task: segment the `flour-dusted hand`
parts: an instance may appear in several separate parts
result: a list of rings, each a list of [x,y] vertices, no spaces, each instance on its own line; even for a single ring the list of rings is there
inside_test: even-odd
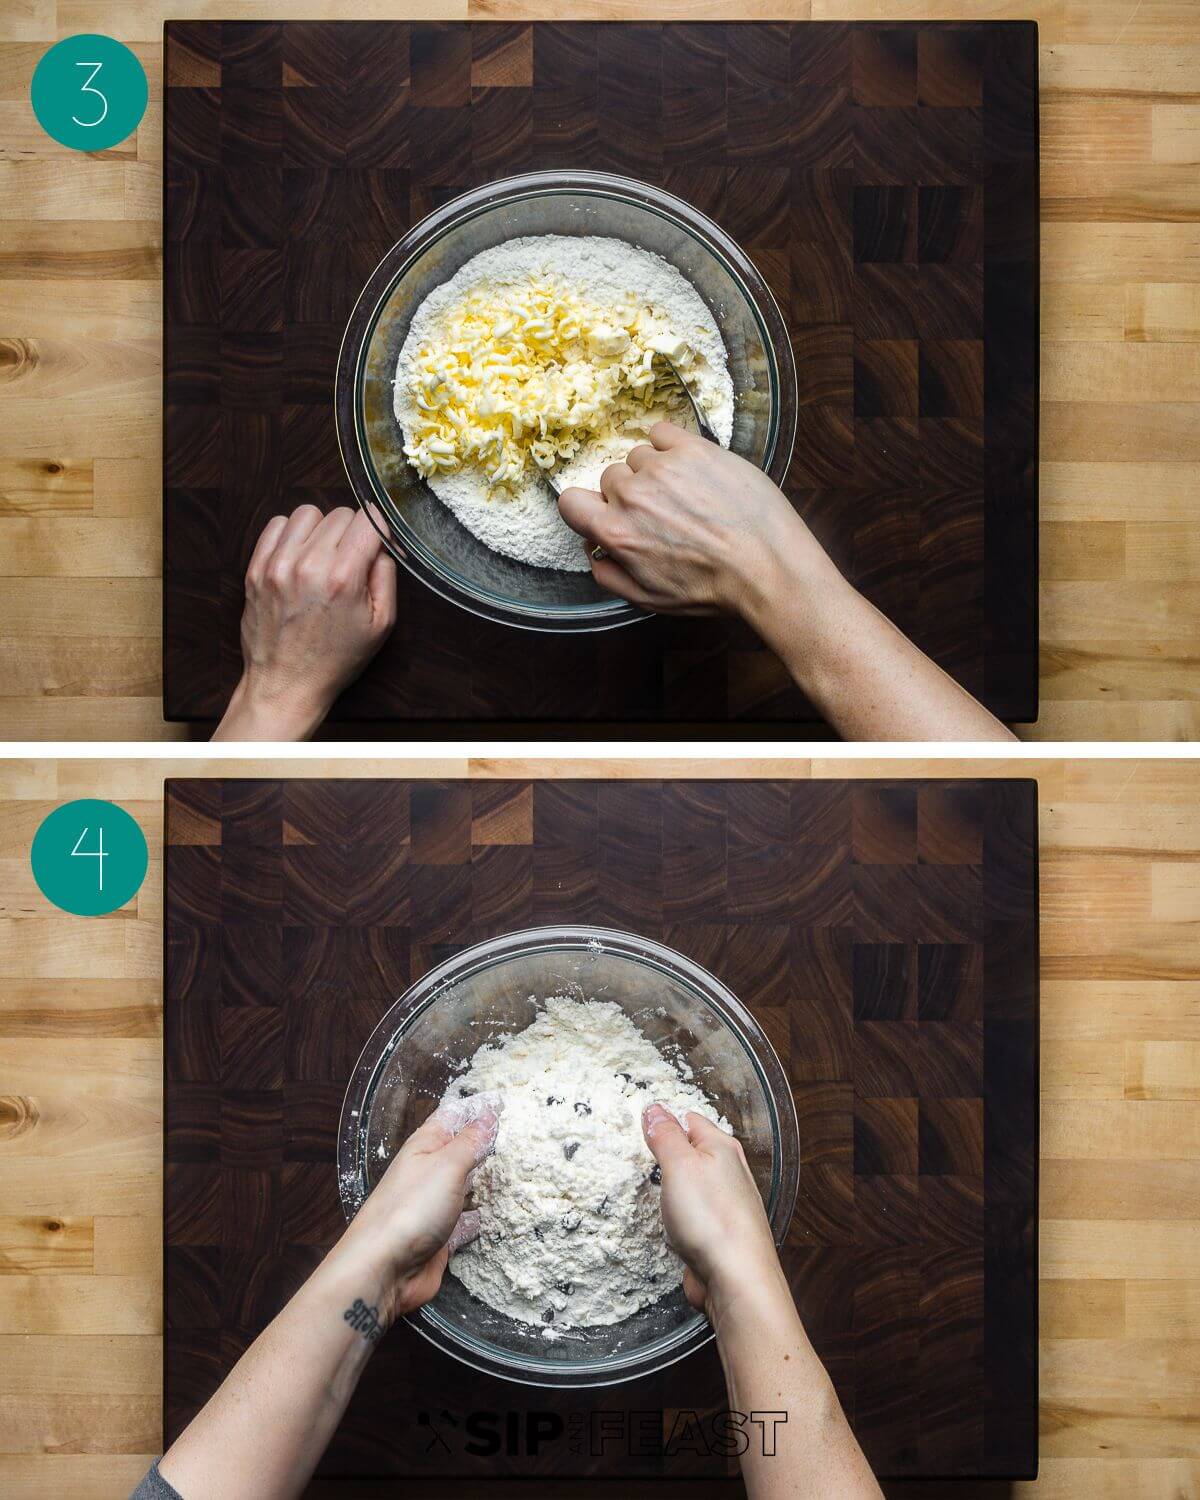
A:
[[[739,1141],[699,1114],[686,1115],[686,1133],[673,1113],[656,1101],[643,1112],[643,1134],[662,1171],[661,1209],[668,1242],[687,1267],[683,1287],[690,1303],[715,1321],[719,1303],[730,1298],[741,1284],[778,1274],[779,1262],[763,1203]]]
[[[440,1107],[404,1144],[352,1222],[334,1254],[368,1265],[390,1290],[388,1321],[419,1308],[437,1292],[450,1255],[478,1234],[478,1214],[462,1209],[472,1171],[494,1148],[503,1101],[496,1095],[473,1098],[468,1109]]]
[[[307,738],[321,723],[338,694],[359,674],[392,630],[396,615],[396,569],[368,516],[341,506],[324,516],[314,505],[302,505],[289,517],[275,516],[265,526],[248,565],[241,635],[244,673],[214,738],[292,740]]]
[[[666,421],[651,428],[651,444],[635,447],[624,462],[608,466],[601,479],[601,493],[576,488],[564,489],[558,504],[565,521],[584,538],[599,585],[641,607],[667,613],[704,614],[721,611],[753,617],[767,601],[776,601],[798,576],[813,590],[843,586],[841,576],[778,488],[759,470],[740,457]],[[594,557],[597,545],[608,556]]]

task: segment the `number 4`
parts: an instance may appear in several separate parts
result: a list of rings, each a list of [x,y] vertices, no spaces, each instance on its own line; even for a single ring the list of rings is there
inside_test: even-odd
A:
[[[76,63],[77,67],[93,69],[86,82],[81,88],[81,92],[95,94],[101,101],[103,106],[101,112],[97,118],[91,121],[84,121],[73,115],[72,122],[84,128],[92,128],[101,124],[107,115],[109,106],[107,98],[100,89],[92,87],[93,81],[103,65],[99,63],[94,64],[80,61]]]
[[[94,851],[84,850],[80,847],[89,830],[85,825],[71,852],[72,857],[87,857],[98,858],[98,889],[103,892],[103,862],[107,855],[103,845],[103,830],[101,826],[98,830],[98,849]]]

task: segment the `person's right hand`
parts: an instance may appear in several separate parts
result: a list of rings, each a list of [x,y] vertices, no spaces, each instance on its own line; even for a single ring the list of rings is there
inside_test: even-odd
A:
[[[800,585],[841,585],[842,577],[781,491],[755,466],[715,444],[665,421],[650,429],[651,444],[634,448],[623,463],[608,466],[601,478],[601,493],[577,488],[564,489],[558,502],[563,519],[584,538],[597,584],[642,608],[668,613],[704,614],[722,611],[742,614],[751,620]],[[598,545],[608,556],[594,557]]]
[[[672,1114],[656,1102],[643,1111],[643,1134],[662,1171],[661,1209],[668,1242],[685,1263],[684,1292],[692,1306],[714,1318],[714,1301],[724,1300],[742,1284],[762,1280],[779,1271],[779,1261],[762,1200],[739,1141],[696,1112],[688,1113],[686,1133]]]

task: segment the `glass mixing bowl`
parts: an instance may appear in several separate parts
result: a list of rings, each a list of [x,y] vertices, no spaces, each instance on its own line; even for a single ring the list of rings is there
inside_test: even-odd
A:
[[[776,1243],[782,1242],[793,1211],[798,1186],[798,1125],[791,1091],[776,1052],[750,1014],[719,980],[682,955],[652,940],[599,928],[553,927],[517,932],[473,946],[427,974],[385,1013],[359,1058],[345,1095],[339,1131],[338,1170],[343,1212],[351,1219],[401,1144],[430,1114],[451,1081],[480,1046],[532,1023],[539,1000],[558,993],[615,1001],[668,1056],[678,1047],[741,1141],[767,1208]],[[525,1384],[579,1387],[613,1384],[659,1370],[705,1344],[713,1336],[708,1322],[690,1308],[679,1286],[619,1325],[571,1330],[557,1342],[485,1305],[448,1273],[435,1299],[407,1320],[437,1347],[476,1369]]]
[[[376,505],[385,520],[380,532],[396,560],[437,593],[480,616],[526,628],[554,632],[609,629],[643,617],[642,612],[597,588],[590,574],[532,567],[494,552],[463,527],[403,458],[401,433],[392,408],[396,362],[415,312],[427,295],[478,253],[517,237],[550,234],[611,236],[656,253],[679,269],[705,299],[724,338],[736,397],[732,448],[781,483],[790,461],[796,426],[797,388],[795,365],[786,326],[768,285],[742,250],[717,225],[679,198],[632,179],[600,173],[545,171],[513,177],[464,193],[423,219],[384,258],[363,289],[348,324],[338,359],[335,396],[339,446],[350,483],[361,506]]]

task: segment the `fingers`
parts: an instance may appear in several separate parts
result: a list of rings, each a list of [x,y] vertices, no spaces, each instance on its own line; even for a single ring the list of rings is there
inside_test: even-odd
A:
[[[592,557],[589,551],[589,559],[594,579],[599,587],[643,609],[652,610],[654,606],[649,597],[622,566],[611,557],[601,558]]]
[[[467,1098],[447,1099],[440,1104],[435,1116],[452,1137],[439,1150],[438,1154],[446,1159],[465,1180],[467,1173],[488,1155],[494,1147],[503,1105],[502,1097],[494,1093],[482,1093]]]
[[[672,423],[665,421],[660,421],[653,426],[648,435],[651,443],[656,450],[665,452],[691,441],[696,435],[688,432]]]
[[[478,1210],[468,1210],[459,1215],[448,1241],[446,1248],[449,1256],[453,1256],[458,1250],[478,1237],[480,1230],[480,1215]]]
[[[500,1094],[486,1092],[466,1098],[444,1098],[431,1115],[407,1138],[402,1149],[405,1154],[426,1154],[437,1151],[448,1143],[466,1126],[478,1120],[485,1114],[498,1114],[503,1105]]]
[[[610,502],[623,497],[626,485],[632,477],[631,471],[625,462],[619,462],[608,466],[601,475],[600,487],[603,497]]]
[[[367,591],[372,605],[373,617],[384,631],[389,631],[395,623],[397,611],[397,567],[391,556],[381,547],[370,568],[367,578]]]
[[[688,1112],[686,1117],[687,1135],[693,1146],[707,1154],[731,1146],[734,1142],[734,1138],[706,1117],[695,1112]]]
[[[487,1113],[463,1128],[438,1153],[439,1158],[447,1161],[461,1179],[465,1187],[469,1173],[490,1154],[494,1147],[499,1123],[498,1113]]]
[[[625,463],[628,468],[635,473],[639,472],[654,455],[656,450],[651,444],[641,444],[633,449],[626,457]]]
[[[325,516],[313,530],[307,539],[305,550],[309,555],[319,551],[330,556],[337,550],[345,534],[352,524],[356,513],[347,506],[336,508]]]
[[[355,575],[366,579],[375,560],[384,546],[378,532],[365,512],[360,510],[352,514],[340,537],[338,547],[339,561],[344,561]]]
[[[247,582],[256,582],[261,578],[267,560],[273,552],[288,523],[288,516],[276,515],[269,520],[258,538],[247,567]]]
[[[288,519],[274,550],[274,559],[277,561],[283,558],[291,559],[301,550],[307,540],[324,519],[322,512],[315,505],[305,504],[297,508]]]
[[[407,1138],[398,1156],[426,1155],[437,1151],[452,1139],[454,1132],[448,1126],[439,1111],[435,1111]]]
[[[678,1121],[662,1104],[656,1102],[644,1110],[642,1120],[643,1132],[646,1143],[660,1165],[668,1167],[671,1163],[686,1159],[692,1148],[688,1138]]]
[[[608,506],[602,495],[597,492],[576,487],[570,487],[563,490],[558,499],[559,512],[564,520],[571,529],[588,539],[596,539],[607,518]]]

